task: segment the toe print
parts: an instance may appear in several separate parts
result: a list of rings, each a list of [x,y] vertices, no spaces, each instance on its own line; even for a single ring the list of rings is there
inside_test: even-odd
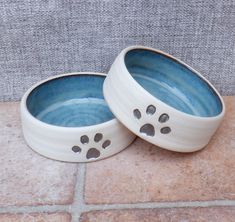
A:
[[[141,117],[141,112],[137,109],[136,108],[133,112],[133,116],[134,114],[135,118],[140,119]]]
[[[104,136],[100,133],[97,133],[94,138],[94,141],[97,142],[101,141],[103,137]]]
[[[154,125],[150,124],[151,123],[147,123],[142,126],[141,126],[139,131],[143,134],[151,137],[155,136],[155,129]],[[154,115],[156,111],[156,107],[153,105],[149,105],[146,109],[146,115],[150,116]],[[164,113],[160,115],[158,119],[158,122],[162,124],[162,123],[166,123],[169,119],[169,115],[165,113]],[[133,114],[136,119],[140,119],[142,118],[142,114],[140,110],[138,109],[134,109],[133,112]],[[160,129],[160,133],[165,134],[167,134],[171,132],[171,128],[169,126],[165,126]]]
[[[104,143],[102,145],[102,146],[104,149],[110,145],[111,143],[111,141],[109,140],[108,140],[104,141]]]
[[[164,128],[160,128],[162,129],[160,130],[162,134],[167,134],[171,132],[171,131],[170,127],[162,127]]]
[[[81,136],[80,140],[82,144],[86,144],[89,143],[89,139],[88,136],[84,135],[82,136]]]
[[[76,153],[80,153],[81,152],[81,148],[78,146],[73,146],[72,149],[72,151]]]
[[[156,107],[152,105],[149,105],[146,110],[146,114],[149,115],[153,115],[156,111]]]
[[[93,139],[94,141],[97,145],[96,147],[91,147],[87,150],[86,157],[88,159],[94,159],[98,158],[101,154],[102,150],[107,148],[111,145],[111,141],[109,140],[103,140],[103,134],[101,133],[96,133]],[[80,140],[81,144],[85,145],[89,145],[90,139],[87,135],[84,135],[80,137]],[[75,153],[81,153],[82,150],[83,149],[76,145],[72,147],[72,151]],[[88,148],[83,148],[86,149]]]
[[[164,123],[168,121],[169,119],[169,118],[168,114],[165,114],[165,113],[161,115],[158,120],[160,123]]]

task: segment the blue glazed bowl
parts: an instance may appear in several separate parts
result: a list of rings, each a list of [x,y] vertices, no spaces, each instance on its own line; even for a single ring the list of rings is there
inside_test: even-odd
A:
[[[212,84],[199,73],[195,70],[183,62],[168,54],[156,49],[140,46],[132,46],[123,50],[118,56],[112,66],[104,83],[104,96],[110,108],[116,117],[130,130],[145,140],[154,144],[170,150],[182,152],[190,152],[198,150],[202,148],[207,144],[219,125],[224,115],[225,107],[222,98]]]
[[[106,75],[98,73],[71,73],[52,77],[37,84],[27,91],[23,97],[21,103],[21,117],[24,136],[26,141],[32,149],[45,156],[53,159],[72,162],[88,162],[105,158],[114,154],[122,150],[132,142],[135,136],[128,130],[115,118],[104,100],[102,89],[103,83]]]
[[[81,127],[90,126],[106,122],[115,118],[103,98],[102,85],[103,87],[104,76],[83,74],[79,75],[74,75],[59,77],[43,83],[34,89],[28,96],[26,103],[28,110],[32,116],[45,123],[56,126],[69,127]]]

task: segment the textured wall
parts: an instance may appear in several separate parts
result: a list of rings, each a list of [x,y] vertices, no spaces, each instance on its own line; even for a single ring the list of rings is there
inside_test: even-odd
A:
[[[34,83],[49,76],[62,73],[76,71],[95,71],[104,72],[108,70],[112,62],[121,49],[129,45],[140,44],[161,49],[183,60],[206,76],[219,90],[224,95],[235,94],[235,1],[229,0],[186,0],[86,0],[0,0],[0,100],[4,101],[11,100],[19,100],[26,89]]]

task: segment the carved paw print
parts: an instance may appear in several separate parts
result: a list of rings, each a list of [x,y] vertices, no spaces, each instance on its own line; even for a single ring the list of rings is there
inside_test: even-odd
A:
[[[139,131],[144,134],[148,136],[152,136],[152,138],[155,134],[155,128],[152,124],[148,123],[147,123],[142,126],[141,127]],[[156,107],[153,105],[149,105],[146,109],[146,115],[152,116],[153,115],[154,115],[156,111]],[[168,121],[169,119],[169,115],[165,113],[164,113],[160,115],[158,121],[160,123],[164,123]],[[139,109],[134,109],[133,112],[134,117],[138,119],[140,119],[142,118],[142,114]],[[171,132],[171,128],[167,126],[160,128],[160,132],[163,134],[167,134]]]
[[[109,146],[110,146],[111,142],[110,140],[104,140],[103,142],[103,134],[99,133],[97,133],[93,138],[95,143],[97,143],[97,147],[95,148],[93,147],[89,148],[86,154],[86,158],[89,159],[93,158],[97,158],[101,155],[100,150],[105,149]],[[85,144],[89,144],[90,139],[89,138],[87,135],[84,135],[80,137],[80,142],[85,145]],[[78,146],[73,146],[72,149],[73,152],[77,153],[81,153],[82,150],[83,149]]]

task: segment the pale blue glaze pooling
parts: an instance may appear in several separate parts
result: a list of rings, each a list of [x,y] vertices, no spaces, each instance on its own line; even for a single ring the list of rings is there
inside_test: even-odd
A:
[[[150,93],[157,98],[167,104],[181,111],[192,115],[204,117],[210,117],[218,115],[222,110],[222,105],[220,100],[215,91],[204,81],[196,74],[179,62],[164,55],[149,50],[135,49],[128,52],[125,57],[126,66],[129,71],[137,82]]]
[[[31,92],[26,101],[29,112],[38,119],[46,123],[58,126],[71,127],[89,126],[105,122],[114,118],[105,101],[103,96],[102,89],[105,76],[91,75],[72,75],[51,80],[40,85]]]

